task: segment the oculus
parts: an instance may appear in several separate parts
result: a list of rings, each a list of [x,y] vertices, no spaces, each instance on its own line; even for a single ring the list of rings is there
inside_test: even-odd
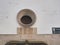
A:
[[[33,25],[35,23],[36,19],[36,15],[32,10],[28,9],[23,9],[19,11],[17,15],[17,20],[18,24],[24,27],[29,27]]]

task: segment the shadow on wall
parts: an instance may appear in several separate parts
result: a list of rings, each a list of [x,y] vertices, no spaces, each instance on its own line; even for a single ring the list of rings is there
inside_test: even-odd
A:
[[[33,41],[29,42],[27,40],[25,41],[11,41],[6,43],[5,45],[47,45],[47,44],[41,41],[42,42],[35,41],[31,42]]]

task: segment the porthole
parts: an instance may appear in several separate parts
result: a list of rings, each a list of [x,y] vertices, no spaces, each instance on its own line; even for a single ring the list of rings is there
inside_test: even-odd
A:
[[[32,10],[28,9],[22,9],[22,10],[18,12],[17,16],[17,20],[18,24],[24,27],[29,27],[33,25],[35,23],[36,19],[36,15]]]

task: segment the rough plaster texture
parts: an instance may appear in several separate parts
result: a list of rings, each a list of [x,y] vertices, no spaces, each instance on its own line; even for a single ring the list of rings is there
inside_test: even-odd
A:
[[[0,45],[5,45],[7,42],[10,42],[10,41],[24,41],[27,40],[31,42],[31,41],[43,42],[49,45],[60,45],[60,34],[36,34],[37,32],[36,31],[38,30],[36,28],[19,28],[17,29],[17,34],[0,34]],[[30,31],[30,30],[32,30]],[[27,32],[29,32],[27,33]],[[28,29],[28,30],[27,30]],[[32,32],[31,32],[32,31]],[[35,32],[35,33],[34,33]]]
[[[49,45],[60,45],[60,35],[59,34],[55,34],[51,35],[52,34],[48,35],[50,34],[45,35],[47,34],[41,35],[43,34],[39,35],[21,35],[15,34],[17,35],[13,34],[8,35],[10,34],[3,34],[5,35],[0,34],[0,45],[5,45],[7,42],[12,41],[26,41],[24,40],[33,41],[39,41],[40,42],[41,41],[47,43]]]

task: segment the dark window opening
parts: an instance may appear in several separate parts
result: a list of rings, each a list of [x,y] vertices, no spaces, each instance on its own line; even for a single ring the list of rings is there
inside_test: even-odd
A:
[[[30,16],[26,15],[21,18],[21,22],[24,24],[28,24],[32,23],[32,20]]]
[[[60,28],[54,27],[52,29],[52,33],[55,34],[60,34]]]

